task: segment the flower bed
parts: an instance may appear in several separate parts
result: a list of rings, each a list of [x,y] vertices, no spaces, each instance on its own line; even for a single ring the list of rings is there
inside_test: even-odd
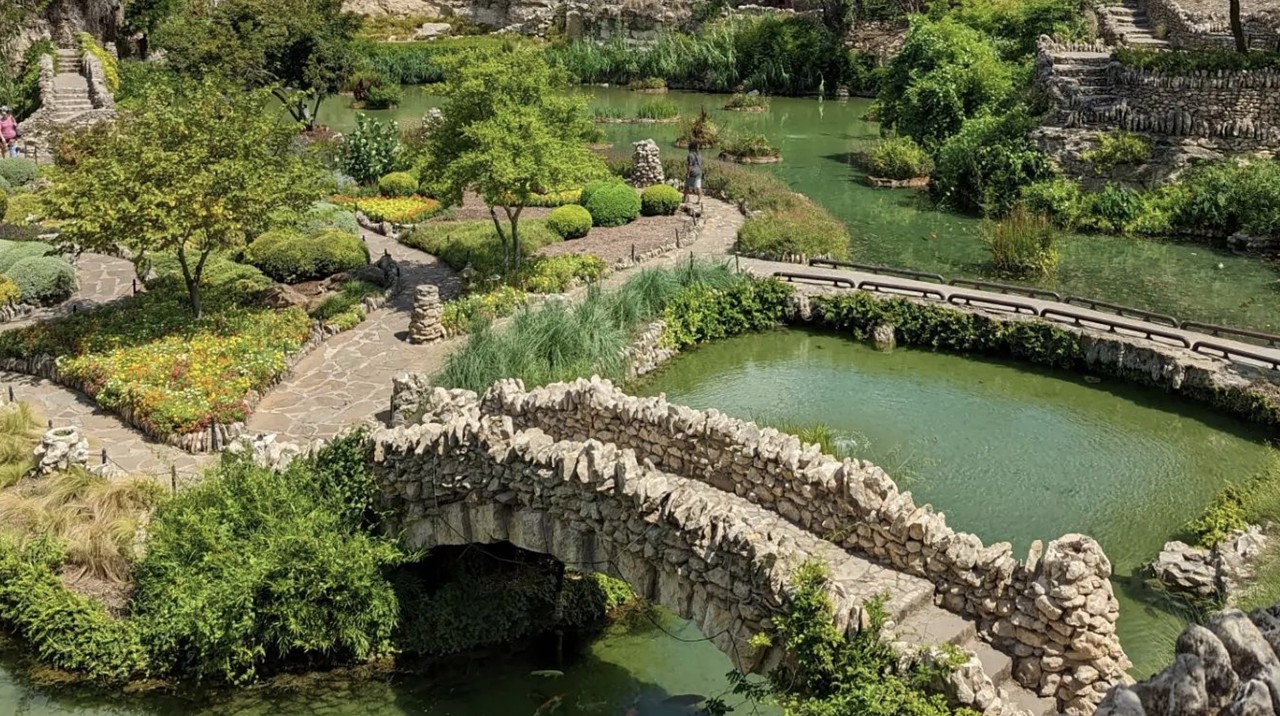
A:
[[[377,222],[389,222],[395,224],[413,224],[427,219],[440,211],[441,207],[439,202],[431,198],[419,196],[397,198],[385,197],[362,197],[342,195],[331,198],[333,203],[344,206],[350,206],[362,212],[371,220]]]

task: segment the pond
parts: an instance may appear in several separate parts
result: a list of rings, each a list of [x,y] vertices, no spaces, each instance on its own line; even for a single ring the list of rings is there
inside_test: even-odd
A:
[[[840,102],[774,97],[770,111],[758,114],[722,111],[725,96],[673,91],[664,96],[690,116],[704,107],[728,128],[765,134],[781,150],[784,162],[757,170],[774,172],[795,190],[816,200],[849,225],[855,260],[941,273],[946,276],[984,277],[988,253],[980,235],[980,220],[933,209],[925,197],[914,191],[876,189],[865,185],[863,174],[849,164],[848,153],[856,146],[864,146],[878,138],[879,125],[862,119],[871,102],[861,99]],[[1280,272],[1258,260],[1198,244],[1097,235],[1068,235],[1061,243],[1061,261],[1057,278],[1042,283],[1060,291],[1170,314],[1186,319],[1280,332]],[[669,152],[683,152],[671,146],[677,128],[673,125],[604,124],[609,140],[622,149],[638,139],[653,138]],[[409,126],[442,101],[415,88],[405,88],[404,104],[399,109],[368,114],[395,118]],[[595,105],[621,107],[628,113],[655,97],[612,88],[591,88]],[[330,98],[320,110],[319,121],[344,132],[355,125],[349,98]]]
[[[952,527],[979,535],[987,544],[1007,540],[1024,559],[1031,542],[1077,532],[1096,537],[1113,563],[1117,595],[1121,603],[1119,635],[1140,676],[1164,668],[1185,618],[1162,610],[1138,579],[1129,579],[1142,562],[1151,560],[1188,520],[1197,517],[1220,487],[1255,474],[1270,456],[1261,431],[1172,396],[1113,381],[1092,383],[1079,376],[1006,363],[907,349],[886,353],[839,336],[793,329],[731,339],[699,348],[628,389],[642,395],[666,394],[671,401],[699,408],[716,408],[741,418],[793,424],[825,423],[836,431],[853,454],[884,467],[920,503],[933,503]]]
[[[492,653],[446,659],[448,666],[427,673],[361,678],[339,674],[316,674],[226,694],[124,696],[67,686],[35,686],[15,675],[25,673],[16,645],[0,640],[0,713],[21,716],[527,716],[625,716],[632,707],[631,716],[692,716],[697,712],[676,696],[692,694],[715,697],[729,689],[725,676],[732,668],[728,660],[690,624],[658,609],[650,620],[632,619],[640,625],[611,627],[563,667],[563,676],[545,676],[531,672],[554,668],[553,657],[536,651],[514,654]],[[776,708],[747,707],[762,716],[780,716]],[[738,697],[723,696],[730,706],[742,701]]]

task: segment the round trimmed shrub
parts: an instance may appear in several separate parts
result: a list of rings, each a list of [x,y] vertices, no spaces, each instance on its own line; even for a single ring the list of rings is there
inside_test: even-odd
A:
[[[658,184],[645,188],[641,194],[641,213],[645,216],[673,215],[678,209],[683,199],[681,192],[673,187],[663,184]]]
[[[15,264],[24,259],[34,257],[46,256],[55,252],[53,247],[45,243],[33,241],[25,242],[6,242],[0,245],[0,273],[9,273]]]
[[[419,181],[407,172],[393,172],[382,177],[378,182],[379,194],[388,197],[409,197],[416,193]]]
[[[600,180],[594,180],[589,182],[584,185],[580,192],[579,198],[577,203],[585,207],[590,197],[599,190],[606,187],[624,184],[620,179],[615,178]]]
[[[593,220],[591,215],[584,207],[577,205],[564,205],[555,209],[547,216],[546,223],[547,227],[565,240],[582,238],[588,234],[592,226]]]
[[[37,165],[33,160],[22,158],[6,158],[0,160],[0,177],[4,178],[11,187],[22,187],[35,181],[39,174]]]
[[[305,235],[295,231],[281,230],[264,233],[251,243],[245,253],[246,260],[269,277],[283,283],[295,283],[324,278],[340,272],[352,270],[368,263],[369,258],[366,246],[357,236],[330,228],[317,234]]]
[[[0,276],[0,305],[5,305],[18,302],[21,298],[21,291],[15,283],[6,276]]]
[[[615,184],[600,189],[591,195],[584,206],[592,215],[593,225],[605,227],[621,226],[635,220],[640,215],[641,203],[640,196],[630,186],[623,184]]]
[[[302,217],[301,230],[304,234],[315,234],[328,229],[334,229],[351,234],[359,235],[360,227],[354,212],[340,206],[327,202],[319,201],[312,204]]]
[[[23,301],[34,304],[51,305],[67,300],[76,290],[76,273],[74,267],[64,259],[58,256],[39,256],[25,258],[15,263],[7,274],[19,290]]]

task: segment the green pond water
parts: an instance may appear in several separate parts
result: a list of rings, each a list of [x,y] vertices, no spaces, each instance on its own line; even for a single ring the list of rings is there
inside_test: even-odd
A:
[[[21,716],[531,716],[693,716],[694,708],[664,702],[677,695],[694,694],[713,697],[728,691],[725,675],[732,668],[727,658],[701,636],[693,625],[659,610],[651,623],[636,627],[613,626],[564,665],[561,677],[534,676],[530,671],[555,668],[550,648],[512,655],[497,653],[447,659],[447,666],[420,673],[368,678],[337,674],[318,674],[237,692],[176,696],[170,695],[122,696],[78,687],[33,685],[20,675],[26,672],[17,645],[0,642],[0,715]],[[738,712],[778,716],[776,708],[747,704]],[[740,698],[723,695],[728,705],[740,704]]]
[[[979,236],[981,223],[973,218],[935,210],[915,191],[874,189],[863,183],[863,174],[848,163],[848,153],[877,139],[879,125],[861,120],[871,102],[859,99],[842,102],[775,97],[769,112],[756,114],[722,111],[725,96],[673,91],[662,97],[677,103],[688,116],[705,107],[723,126],[765,134],[784,156],[784,162],[757,170],[774,172],[796,190],[820,202],[850,226],[855,260],[937,272],[947,276],[987,277],[988,253]],[[1061,262],[1056,279],[1041,283],[1060,291],[1171,314],[1184,319],[1228,324],[1273,331],[1280,330],[1280,272],[1258,260],[1198,244],[1104,236],[1068,236],[1061,242]],[[671,146],[677,129],[674,125],[604,124],[609,139],[620,149],[639,139],[653,138],[669,152],[683,152]],[[442,100],[407,87],[402,107],[369,115],[394,118],[408,125]],[[635,108],[655,97],[613,88],[591,88],[594,103],[601,106],[619,106],[633,113]],[[356,121],[348,98],[330,99],[320,110],[320,121],[340,131],[350,130]]]
[[[1221,486],[1257,473],[1269,456],[1261,431],[1172,396],[1117,382],[1090,383],[1076,375],[1030,369],[1026,366],[900,348],[888,354],[836,335],[788,330],[731,339],[694,350],[629,390],[642,395],[665,393],[671,401],[768,423],[827,423],[854,454],[882,466],[921,503],[932,503],[954,528],[975,533],[988,544],[1008,540],[1022,558],[1033,539],[1048,541],[1069,532],[1087,533],[1098,540],[1113,563],[1121,613],[1118,632],[1139,676],[1151,673],[1166,665],[1185,618],[1165,611],[1131,574],[1205,507]]]

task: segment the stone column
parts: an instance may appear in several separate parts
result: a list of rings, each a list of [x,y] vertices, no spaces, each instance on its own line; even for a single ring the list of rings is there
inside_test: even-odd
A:
[[[416,344],[422,344],[445,339],[445,331],[442,324],[443,307],[439,295],[439,287],[432,285],[421,285],[416,288],[414,306],[409,331],[409,342]]]
[[[664,183],[665,177],[658,146],[651,138],[633,143],[633,167],[631,177],[632,185],[641,188]]]

